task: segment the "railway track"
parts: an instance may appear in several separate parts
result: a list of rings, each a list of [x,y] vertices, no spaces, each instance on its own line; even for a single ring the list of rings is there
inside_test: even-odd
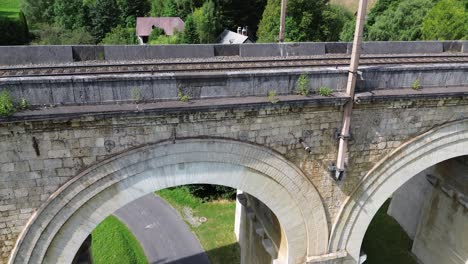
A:
[[[254,59],[250,58],[234,59],[229,61],[225,60],[172,61],[158,62],[142,62],[123,64],[102,63],[79,65],[41,66],[9,67],[0,67],[0,78],[18,77],[59,76],[88,75],[126,74],[147,73],[158,73],[212,71],[212,72],[227,71],[284,68],[340,66],[347,66],[350,62],[350,56],[331,56],[327,57],[300,57],[274,58],[276,59],[266,58]],[[415,55],[363,56],[360,61],[360,65],[375,65],[445,63],[468,63],[468,54],[433,54],[431,55]]]

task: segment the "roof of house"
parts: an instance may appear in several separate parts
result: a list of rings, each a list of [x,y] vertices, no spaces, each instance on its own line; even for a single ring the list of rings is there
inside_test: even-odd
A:
[[[249,37],[232,31],[228,30],[225,29],[218,37],[218,43],[223,44],[240,44],[245,43],[248,39],[249,41]]]
[[[163,29],[166,35],[170,36],[174,34],[175,31],[183,31],[184,27],[184,23],[180,17],[138,17],[136,23],[136,36],[149,36],[154,26]]]

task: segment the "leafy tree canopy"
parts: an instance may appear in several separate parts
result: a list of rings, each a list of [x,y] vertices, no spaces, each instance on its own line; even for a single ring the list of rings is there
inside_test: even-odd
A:
[[[209,0],[202,5],[202,7],[196,9],[193,13],[193,18],[195,25],[196,31],[199,38],[200,43],[214,43],[216,39],[219,29],[219,25],[215,9],[215,5],[213,1]]]
[[[285,41],[319,41],[323,39],[324,35],[322,31],[323,13],[327,6],[328,0],[317,0],[313,1],[307,0],[289,0],[287,3],[287,11],[285,35]],[[266,7],[259,25],[258,34],[257,34],[259,42],[274,42],[278,41],[280,9],[281,0],[268,0]]]
[[[427,14],[438,0],[379,0],[374,7],[369,13],[364,30],[364,40],[369,41],[406,41],[419,40],[423,39],[422,32],[422,24]],[[346,23],[340,35],[341,41],[352,41],[355,27],[355,20],[351,22]]]
[[[84,8],[82,0],[55,0],[54,7],[54,22],[66,29],[76,29],[84,26]]]
[[[105,37],[101,42],[101,44],[109,44],[107,45],[114,44],[126,44],[128,45],[133,44],[137,44],[137,40],[135,30],[135,28],[125,28],[120,25],[116,26],[111,32],[107,33]]]
[[[428,12],[422,23],[422,35],[424,40],[451,40],[468,39],[468,14],[466,4],[459,0],[441,0]],[[468,1],[464,2],[468,3]]]
[[[423,20],[427,13],[432,7],[435,1],[433,0],[403,0],[398,4],[390,4],[388,9],[385,10],[380,16],[376,17],[374,25],[369,25],[367,35],[367,40],[380,41],[391,41],[400,40],[405,41],[418,40],[422,39],[421,25]]]
[[[55,21],[53,21],[54,13],[54,0],[21,0],[21,8],[30,23],[51,23]]]

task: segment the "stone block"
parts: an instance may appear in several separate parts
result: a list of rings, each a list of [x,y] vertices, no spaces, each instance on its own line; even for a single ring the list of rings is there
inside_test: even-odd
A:
[[[364,42],[362,46],[362,54],[411,54],[434,53],[441,53],[444,51],[443,46],[443,42],[429,41],[394,41],[392,42]],[[351,54],[352,48],[352,44],[348,44],[348,54]]]
[[[461,41],[444,41],[443,44],[443,52],[461,52],[462,50],[463,42]]]
[[[104,51],[106,60],[147,60],[151,59],[174,58],[205,58],[214,56],[214,50],[212,45],[153,45],[155,46],[149,45],[144,46],[140,45],[136,45],[116,46],[111,45],[107,46],[104,46]]]
[[[330,54],[346,54],[348,49],[348,44],[350,43],[342,42],[344,43],[331,42],[329,43],[325,43],[325,53]]]
[[[80,46],[72,46],[73,60],[76,61],[100,60],[104,60],[105,59],[104,52],[104,47],[102,46],[90,45],[82,45]]]
[[[466,53],[468,53],[468,41],[463,41],[462,46],[461,52]]]
[[[227,45],[217,44],[219,45],[214,45],[214,56],[239,56],[240,54],[240,45],[238,44],[225,44]]]
[[[62,167],[62,160],[60,159],[47,159],[45,160],[44,161],[44,167],[47,169],[51,169],[58,168]]]
[[[257,44],[246,44],[240,45],[240,57],[262,57],[281,56],[283,57],[292,56],[322,55],[325,54],[325,43],[318,43],[307,42],[303,43],[279,43]]]
[[[59,158],[70,157],[70,150],[51,150],[49,151],[48,152],[48,157],[52,159]]]
[[[36,64],[59,63],[68,63],[73,61],[72,50],[71,46],[4,46],[0,46],[0,65],[7,65],[30,64]]]

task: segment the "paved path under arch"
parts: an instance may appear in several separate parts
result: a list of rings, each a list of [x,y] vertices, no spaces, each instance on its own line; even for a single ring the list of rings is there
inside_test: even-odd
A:
[[[152,194],[148,194],[132,202],[121,208],[114,213],[119,219],[123,221],[139,241],[143,248],[148,260],[149,264],[191,264],[195,263],[200,264],[210,264],[208,258],[196,237],[190,230],[186,223],[182,220],[179,214],[175,209],[162,199]]]

